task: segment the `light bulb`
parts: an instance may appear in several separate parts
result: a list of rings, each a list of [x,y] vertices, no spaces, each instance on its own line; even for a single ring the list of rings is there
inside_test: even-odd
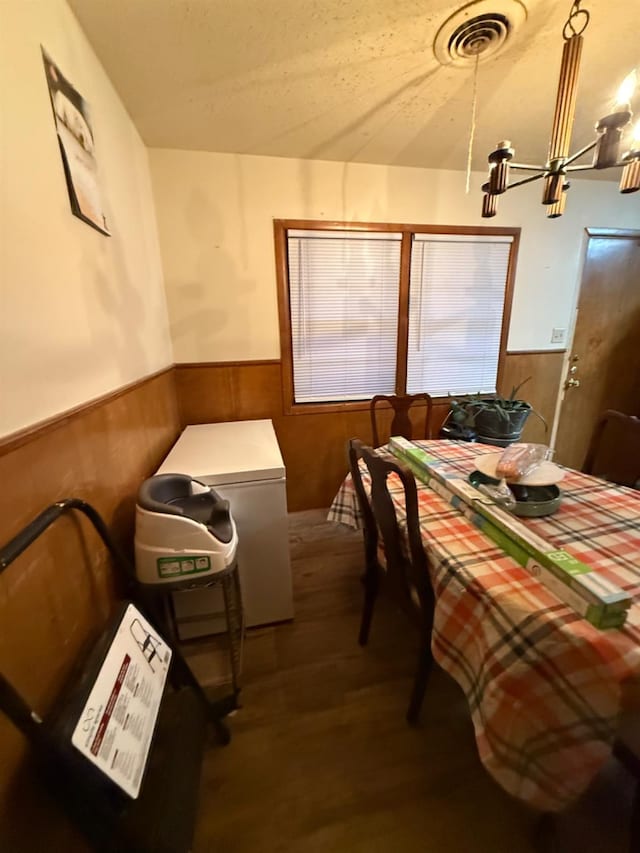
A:
[[[632,147],[636,148],[640,147],[640,120],[638,120],[632,130],[631,139]]]
[[[631,100],[635,90],[637,82],[637,76],[635,68],[625,77],[618,90],[616,97],[616,105],[621,106],[625,106],[629,104]]]

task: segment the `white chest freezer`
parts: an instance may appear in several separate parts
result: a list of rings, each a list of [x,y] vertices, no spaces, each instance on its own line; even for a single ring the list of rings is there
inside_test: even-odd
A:
[[[183,473],[214,487],[220,495],[230,501],[230,508],[238,530],[238,548],[237,553],[246,625],[254,627],[293,618],[292,584],[289,554],[285,468],[271,420],[254,420],[187,426],[156,473]],[[221,627],[219,589],[201,589],[174,593],[174,605],[180,638],[185,639],[217,632]]]

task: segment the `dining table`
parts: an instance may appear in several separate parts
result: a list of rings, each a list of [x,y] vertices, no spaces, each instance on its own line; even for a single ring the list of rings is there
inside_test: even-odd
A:
[[[622,714],[636,714],[640,727],[640,492],[569,469],[563,469],[561,506],[550,516],[519,519],[536,535],[573,556],[632,596],[632,603],[623,627],[603,630],[592,625],[517,562],[461,512],[426,484],[417,481],[420,529],[435,599],[432,650],[436,663],[459,683],[467,698],[480,759],[493,778],[512,795],[544,812],[563,811],[583,793],[612,754]],[[494,446],[461,441],[429,440],[414,443],[467,479],[482,454],[497,452]],[[358,529],[363,523],[350,474],[343,482],[331,506],[328,519]],[[401,528],[406,517],[401,481],[393,474],[387,482]],[[371,483],[364,466],[361,474],[367,491]]]

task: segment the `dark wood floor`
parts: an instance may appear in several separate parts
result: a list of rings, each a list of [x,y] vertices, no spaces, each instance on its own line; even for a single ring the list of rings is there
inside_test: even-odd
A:
[[[464,696],[448,676],[436,668],[428,690],[420,728],[409,728],[404,719],[415,659],[415,640],[410,626],[383,596],[378,603],[369,646],[361,650],[356,641],[362,598],[362,542],[359,534],[324,522],[324,511],[292,514],[290,522],[296,617],[293,623],[250,632],[246,641],[241,710],[229,719],[233,737],[229,747],[212,747],[205,758],[195,853],[320,853],[523,853],[534,850],[535,815],[507,795],[492,781],[479,762]],[[596,853],[626,851],[631,782],[614,763],[581,802],[559,821],[552,849],[558,853]],[[194,644],[189,652],[200,675],[206,677],[207,646]]]

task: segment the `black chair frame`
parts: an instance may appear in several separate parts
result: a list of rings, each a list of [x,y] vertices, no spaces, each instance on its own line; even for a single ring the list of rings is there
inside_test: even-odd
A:
[[[378,448],[381,443],[376,414],[381,412],[384,408],[392,407],[394,413],[390,428],[390,435],[402,436],[408,439],[413,438],[413,427],[408,411],[414,406],[424,405],[426,407],[424,423],[422,434],[415,437],[427,439],[431,439],[433,402],[430,395],[425,392],[411,395],[377,395],[372,398],[370,406],[370,415],[373,446]]]
[[[640,418],[613,410],[606,410],[600,418],[594,430],[582,469],[584,473],[599,477],[620,485],[640,489]]]
[[[397,462],[380,455],[357,439],[351,439],[349,446],[350,459],[363,460],[371,479],[371,504],[363,516],[373,520],[376,532],[370,539],[369,547],[376,545],[375,560],[368,563],[365,578],[365,598],[359,640],[362,646],[367,643],[376,598],[378,593],[381,568],[377,559],[378,535],[382,539],[385,558],[385,578],[390,591],[406,612],[417,621],[420,633],[419,658],[407,714],[408,722],[417,723],[433,662],[431,643],[435,599],[430,579],[428,562],[421,539],[416,484],[412,473]],[[392,474],[397,475],[403,487],[406,512],[406,532],[401,528],[387,484],[388,477]],[[363,482],[358,474],[353,480],[358,500],[368,502]]]

